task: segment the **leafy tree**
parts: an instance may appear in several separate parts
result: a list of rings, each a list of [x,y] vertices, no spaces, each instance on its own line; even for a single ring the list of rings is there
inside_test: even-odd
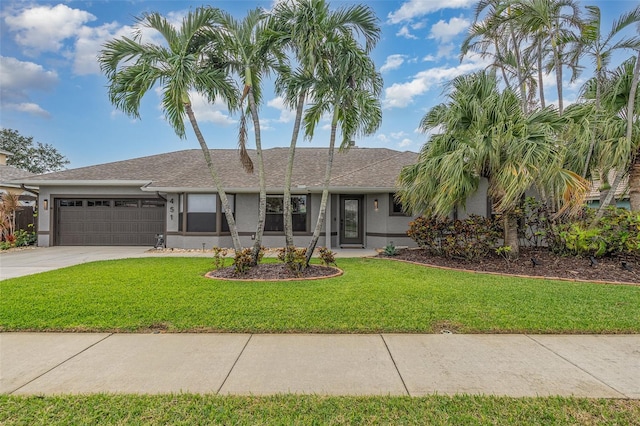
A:
[[[7,164],[37,174],[62,170],[65,165],[69,164],[69,160],[61,154],[51,145],[33,141],[33,137],[26,137],[21,135],[15,130],[3,128],[0,133],[0,149],[12,153],[7,160]]]
[[[521,100],[512,89],[499,90],[495,73],[481,72],[459,77],[451,81],[448,102],[435,106],[421,119],[420,128],[424,131],[439,129],[422,148],[417,164],[403,168],[399,178],[399,197],[402,204],[415,214],[423,214],[445,217],[457,206],[464,205],[467,198],[477,190],[481,177],[488,180],[488,190],[496,212],[504,215],[505,246],[511,247],[510,255],[517,256],[519,252],[516,213],[517,207],[526,191],[533,187],[546,198],[553,199],[561,207],[560,211],[568,211],[569,207],[580,205],[586,191],[586,183],[578,174],[562,168],[563,145],[558,143],[556,134],[564,125],[555,108],[547,108],[525,113],[521,110]]]
[[[295,153],[304,107],[308,91],[313,90],[315,78],[326,66],[326,55],[327,47],[344,36],[352,37],[362,35],[365,43],[363,49],[367,54],[374,47],[380,35],[380,29],[375,16],[369,7],[362,5],[355,5],[341,8],[330,12],[328,3],[324,0],[299,0],[294,2],[279,2],[274,9],[272,28],[276,31],[275,36],[279,44],[292,52],[299,69],[294,71],[289,68],[281,68],[276,85],[277,91],[289,106],[296,109],[296,116],[292,133],[285,176],[283,213],[286,248],[294,247],[292,220],[291,191],[291,183]]]
[[[226,102],[230,110],[237,105],[238,93],[226,70],[211,57],[211,52],[220,38],[213,21],[220,16],[220,11],[212,8],[199,8],[185,15],[179,28],[175,28],[167,19],[157,13],[146,14],[137,19],[140,25],[157,31],[165,39],[163,44],[143,43],[139,32],[133,38],[123,37],[107,42],[101,51],[99,59],[102,70],[109,80],[109,96],[112,103],[130,116],[139,117],[140,101],[146,93],[157,85],[162,90],[162,107],[166,119],[180,138],[186,137],[184,120],[188,118],[199,143],[212,178],[223,206],[236,252],[242,250],[232,210],[221,180],[213,164],[208,146],[201,132],[191,105],[191,90],[204,95],[212,103],[217,97]]]

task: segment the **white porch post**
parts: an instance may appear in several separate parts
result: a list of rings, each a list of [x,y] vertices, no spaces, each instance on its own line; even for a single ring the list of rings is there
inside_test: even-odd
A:
[[[331,239],[332,241],[331,235],[332,223],[333,219],[331,203],[331,193],[329,193],[327,200],[326,209],[327,215],[325,221],[325,246],[329,249],[331,249]]]

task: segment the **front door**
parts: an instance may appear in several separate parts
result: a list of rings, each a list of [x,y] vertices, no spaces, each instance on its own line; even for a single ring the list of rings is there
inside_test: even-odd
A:
[[[341,208],[340,233],[340,245],[358,245],[362,246],[364,242],[364,237],[363,214],[362,210],[363,198],[362,196],[342,196],[340,204]]]

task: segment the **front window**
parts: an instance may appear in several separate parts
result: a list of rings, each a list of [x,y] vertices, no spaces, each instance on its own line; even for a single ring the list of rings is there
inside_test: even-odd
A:
[[[180,194],[179,198],[178,215],[178,231],[183,232],[186,228],[186,232],[217,232],[219,228],[222,233],[229,232],[229,228],[220,199],[216,194]],[[235,213],[235,196],[232,194],[226,194],[231,208],[231,211]]]
[[[396,195],[397,194],[389,194],[389,202],[390,208],[389,215],[392,216],[408,216],[406,215],[408,214],[403,211],[403,207],[400,201],[397,200]]]
[[[216,232],[216,204],[217,198],[215,194],[187,194],[187,232]]]
[[[266,214],[265,231],[281,232],[284,231],[283,202],[283,196],[274,195],[267,197],[266,208]],[[292,223],[294,232],[307,232],[307,195],[291,196],[292,206]]]

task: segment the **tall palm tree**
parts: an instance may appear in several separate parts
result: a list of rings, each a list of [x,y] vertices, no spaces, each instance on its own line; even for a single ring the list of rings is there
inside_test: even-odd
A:
[[[212,51],[215,59],[211,62],[222,61],[233,72],[238,75],[243,85],[243,93],[239,101],[240,105],[246,100],[249,108],[243,110],[239,132],[239,144],[241,151],[245,152],[246,137],[247,131],[245,113],[250,115],[253,125],[258,166],[259,186],[259,211],[252,254],[253,264],[257,264],[259,253],[261,248],[266,216],[266,182],[262,149],[260,123],[258,111],[258,106],[261,102],[261,84],[263,77],[278,66],[280,56],[276,50],[272,49],[270,42],[267,15],[262,9],[255,9],[249,11],[242,21],[238,21],[229,13],[222,11],[215,16],[216,27],[223,37],[223,43],[216,45]],[[247,159],[246,163],[246,170],[252,172],[253,168],[251,164]]]
[[[601,115],[600,125],[604,127],[604,133],[606,137],[614,142],[613,148],[607,151],[607,159],[612,168],[617,172],[609,193],[604,199],[596,215],[596,221],[600,219],[604,213],[604,209],[610,204],[620,183],[625,176],[629,174],[629,183],[631,211],[640,211],[640,93],[637,89],[640,78],[640,50],[637,57],[631,57],[615,70],[601,83],[602,109],[607,112]]]
[[[326,69],[327,48],[344,36],[353,37],[361,34],[364,42],[363,51],[368,54],[379,40],[380,28],[373,10],[365,5],[346,6],[334,11],[329,10],[329,4],[324,0],[297,0],[289,2],[281,2],[276,5],[273,12],[274,23],[272,27],[278,40],[279,45],[292,51],[298,69],[282,69],[276,82],[277,93],[283,96],[287,105],[295,109],[296,113],[289,150],[284,187],[284,204],[283,209],[285,241],[287,248],[294,247],[292,219],[291,184],[295,152],[307,94],[313,87],[318,70]]]
[[[162,108],[166,119],[180,138],[186,138],[184,119],[188,118],[199,143],[226,216],[235,249],[242,250],[233,213],[221,180],[213,164],[209,149],[201,132],[192,108],[190,91],[194,91],[204,95],[211,102],[218,98],[226,102],[230,110],[236,108],[238,95],[237,90],[223,68],[210,65],[209,51],[216,45],[217,35],[213,23],[219,12],[216,8],[199,8],[185,15],[179,28],[176,28],[158,13],[149,13],[137,18],[138,25],[157,31],[163,38],[164,44],[143,43],[140,31],[133,38],[123,37],[109,41],[103,47],[98,58],[102,71],[109,80],[108,90],[110,101],[119,109],[131,116],[138,118],[141,99],[151,89],[157,86],[162,90]]]
[[[311,105],[304,116],[306,137],[312,138],[320,119],[326,114],[331,114],[331,125],[329,145],[320,209],[313,235],[306,252],[306,264],[308,265],[318,241],[320,233],[325,221],[327,201],[337,134],[340,126],[341,136],[340,150],[349,150],[351,140],[357,136],[373,134],[379,127],[382,117],[382,111],[379,97],[383,86],[382,78],[370,57],[358,45],[353,37],[344,37],[328,51],[328,66],[317,78],[311,97]]]
[[[519,19],[518,1],[504,0],[480,0],[476,6],[474,23],[471,27],[468,35],[461,45],[461,58],[472,52],[479,53],[483,58],[492,57],[492,68],[500,70],[504,82],[508,88],[516,88],[520,94],[523,110],[526,111],[528,106],[527,101],[531,96],[527,89],[528,83],[531,79],[532,66],[526,63],[523,55],[527,36],[523,33]]]
[[[511,247],[510,255],[517,256],[519,252],[517,221],[514,214],[525,192],[533,187],[541,194],[554,198],[559,204],[564,200],[579,202],[584,196],[587,184],[577,174],[562,168],[563,146],[557,142],[556,134],[564,124],[553,108],[540,109],[530,113],[524,113],[521,108],[521,101],[513,90],[499,91],[495,73],[480,72],[475,74],[458,77],[451,82],[448,102],[434,107],[421,119],[420,128],[425,131],[441,128],[440,132],[433,134],[421,150],[417,164],[403,168],[398,181],[400,201],[415,214],[429,214],[442,217],[447,216],[477,190],[481,178],[486,178],[495,211],[504,215],[505,246]],[[571,205],[565,202],[560,211],[566,211]]]
[[[575,33],[582,25],[579,6],[575,0],[523,0],[518,3],[519,13],[517,18],[524,31],[534,36],[538,43],[549,46],[551,55],[549,62],[549,68],[555,70],[558,99],[558,110],[561,115],[564,111],[563,88],[563,67],[568,64],[574,71],[572,78],[576,78],[577,70],[575,62],[576,57],[567,54],[566,50],[568,46],[567,40],[573,38]],[[568,57],[575,60],[568,62]]]
[[[605,72],[610,62],[612,56],[616,51],[628,49],[635,50],[640,50],[640,36],[616,38],[625,28],[640,22],[640,6],[621,15],[619,19],[613,22],[611,30],[606,34],[602,34],[601,10],[596,6],[586,6],[587,13],[579,39],[575,40],[575,48],[590,58],[594,66],[595,102],[596,112],[601,110],[601,85],[605,78]],[[590,142],[582,173],[583,178],[587,176],[588,171],[596,141],[594,136]]]

